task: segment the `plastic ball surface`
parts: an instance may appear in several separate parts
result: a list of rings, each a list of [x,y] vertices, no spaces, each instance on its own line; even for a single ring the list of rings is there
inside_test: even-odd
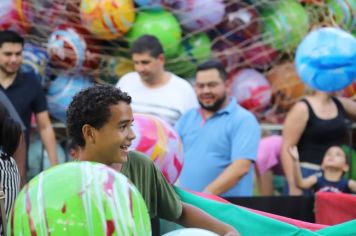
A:
[[[151,115],[135,113],[134,116],[134,121],[133,130],[137,138],[133,142],[130,148],[144,153],[153,160],[156,165],[161,171],[169,183],[174,183],[178,178],[182,168],[184,157],[182,143],[176,131],[165,121],[155,116]]]
[[[67,235],[91,235],[102,236],[106,235],[127,236],[133,236],[150,235],[151,231],[149,216],[144,200],[137,189],[125,176],[102,164],[86,162],[72,162],[57,166],[42,172],[30,181],[21,191],[18,196],[8,223],[8,235],[50,235],[54,236]]]

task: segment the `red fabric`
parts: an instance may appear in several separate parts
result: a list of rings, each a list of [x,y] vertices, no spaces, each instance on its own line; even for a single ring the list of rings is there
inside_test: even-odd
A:
[[[323,224],[333,225],[345,222],[351,220],[356,219],[356,196],[354,195],[341,193],[321,192],[317,192],[315,200],[315,217],[316,223]]]
[[[291,224],[300,228],[303,228],[308,229],[312,231],[317,231],[329,225],[324,224],[324,225],[320,223],[318,224],[311,223],[293,219],[286,217],[273,214],[248,208],[244,207],[241,207],[254,212],[261,215],[278,220],[287,223]],[[188,190],[190,192],[194,193],[194,194],[204,198],[224,203],[233,204],[228,201],[218,196],[211,194],[196,192]]]

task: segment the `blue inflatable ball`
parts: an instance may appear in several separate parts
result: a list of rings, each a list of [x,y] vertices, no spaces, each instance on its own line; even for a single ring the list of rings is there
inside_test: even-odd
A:
[[[33,44],[27,43],[24,45],[23,56],[23,61],[21,66],[21,70],[25,72],[33,71],[41,85],[44,86],[46,81],[46,68],[49,57],[45,48]]]
[[[45,149],[43,144],[37,135],[33,136],[31,139],[29,147],[28,162],[27,179],[29,180],[31,179],[44,170],[48,169],[51,166],[50,163],[47,152]],[[66,155],[64,150],[63,147],[58,144],[57,144],[56,148],[58,165],[63,163],[66,162]]]
[[[72,76],[64,75],[60,75],[53,81],[52,81],[48,88],[47,94],[47,98],[49,110],[50,114],[55,118],[64,123],[66,122],[66,111],[74,95],[83,89],[90,87],[94,84],[89,78],[78,75]]]
[[[337,28],[325,27],[311,32],[305,37],[299,45],[296,51],[295,61],[297,71],[301,79],[308,85],[314,89],[327,92],[333,92],[344,88],[356,80],[356,38],[348,32]]]

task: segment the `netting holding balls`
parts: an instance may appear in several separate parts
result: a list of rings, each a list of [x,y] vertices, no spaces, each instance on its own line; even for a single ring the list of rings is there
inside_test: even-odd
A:
[[[129,52],[130,44],[139,36],[147,33],[157,36],[163,45],[165,52],[167,69],[187,79],[193,79],[196,65],[209,58],[218,58],[224,63],[232,80],[240,73],[247,70],[254,70],[267,80],[270,96],[253,97],[256,92],[245,91],[249,96],[243,105],[254,112],[261,121],[275,122],[271,115],[283,115],[293,102],[299,99],[305,93],[298,86],[298,93],[291,90],[300,83],[293,67],[296,47],[310,31],[323,26],[340,27],[356,36],[356,0],[134,0],[2,0],[0,4],[0,28],[16,30],[25,37],[30,46],[26,58],[26,69],[32,68],[42,77],[41,82],[47,87],[54,78],[61,76],[84,77],[102,83],[115,84],[123,74],[133,70]],[[343,96],[349,96],[349,92],[342,92]],[[47,63],[43,63],[43,58],[48,59]],[[286,79],[280,78],[283,73]]]

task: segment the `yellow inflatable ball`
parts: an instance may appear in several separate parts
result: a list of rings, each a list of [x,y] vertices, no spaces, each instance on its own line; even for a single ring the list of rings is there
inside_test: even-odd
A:
[[[125,34],[131,27],[135,19],[135,13],[134,4],[132,0],[81,0],[80,5],[80,16],[83,26],[89,30],[92,34],[101,39],[110,40],[115,39]]]

